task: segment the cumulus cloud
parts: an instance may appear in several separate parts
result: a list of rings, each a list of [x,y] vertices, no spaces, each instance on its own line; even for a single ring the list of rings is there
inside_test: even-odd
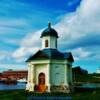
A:
[[[1,51],[0,54],[0,61],[1,63],[4,59],[8,60],[10,55],[11,55],[11,52],[3,51]]]
[[[81,48],[77,48],[73,50],[72,51],[73,55],[75,60],[78,60],[86,58],[90,55],[91,55],[91,52],[86,51]]]
[[[64,50],[72,50],[72,52],[76,54],[75,55],[76,60],[78,60],[82,58],[85,58],[90,56],[95,55],[96,58],[97,56],[97,52],[100,53],[99,48],[100,50],[100,45],[99,47],[100,41],[99,42],[100,32],[100,1],[90,0],[82,0],[81,4],[80,5],[77,9],[76,12],[64,15],[61,20],[57,24],[53,26],[58,32],[60,37],[59,42],[59,48],[62,48]],[[17,57],[18,52],[22,52],[18,54],[22,55],[19,57],[25,57],[29,52],[29,54],[35,51],[40,48],[40,45],[41,43],[39,38],[41,33],[41,32],[43,29],[39,31],[34,33],[30,34],[27,36],[22,40],[21,47],[13,53],[15,58],[18,58]],[[92,48],[96,47],[97,49],[94,51],[93,52]]]
[[[35,53],[37,50],[41,49],[40,43],[41,45],[39,38],[40,35],[43,30],[40,30],[34,33],[32,33],[24,37],[21,43],[21,44],[20,48],[15,51],[12,55],[12,57],[16,59],[16,61],[21,62],[21,61],[25,61],[27,56],[31,56],[30,55]]]
[[[26,47],[21,47],[14,52],[12,56],[12,57],[16,59],[16,62],[21,62],[26,61],[27,58],[26,57],[35,52],[39,49],[35,47],[30,47],[24,46]]]

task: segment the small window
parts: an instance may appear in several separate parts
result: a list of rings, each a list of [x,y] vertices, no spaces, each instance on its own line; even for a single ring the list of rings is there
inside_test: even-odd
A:
[[[45,47],[48,47],[48,40],[45,40]]]

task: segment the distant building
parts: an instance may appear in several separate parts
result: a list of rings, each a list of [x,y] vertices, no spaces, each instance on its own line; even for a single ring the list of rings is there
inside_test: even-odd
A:
[[[73,73],[76,74],[88,74],[88,71],[84,69],[83,69],[79,66],[72,68]]]
[[[43,31],[41,35],[42,43],[42,49],[38,51],[37,52],[37,53],[33,55],[27,60],[28,66],[28,81],[26,86],[26,90],[30,91],[41,92],[65,92],[67,93],[71,91],[72,89],[73,82],[72,81],[72,64],[74,61],[73,57],[71,53],[72,52],[61,52],[57,49],[57,45],[58,41],[57,42],[58,37],[58,33],[52,28],[51,27],[49,22],[48,28]]]
[[[19,70],[15,71],[11,70],[6,71],[2,72],[2,77],[9,78],[16,79],[19,80],[17,79],[27,78],[27,73],[29,73],[25,70]]]
[[[80,76],[88,75],[88,71],[84,69],[83,69],[79,66],[72,68],[73,78],[74,83],[75,82],[80,80],[79,77]]]

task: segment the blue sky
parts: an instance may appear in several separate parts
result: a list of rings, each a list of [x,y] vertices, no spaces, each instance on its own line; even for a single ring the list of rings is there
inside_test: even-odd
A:
[[[6,70],[9,69],[27,69],[27,65],[26,65],[25,61],[30,55],[34,53],[39,49],[41,48],[41,39],[39,39],[41,33],[43,29],[47,27],[47,25],[48,21],[52,22],[54,28],[57,30],[60,37],[59,40],[59,50],[66,51],[72,51],[73,55],[75,59],[75,62],[73,66],[77,66],[78,65],[85,69],[86,69],[90,72],[96,72],[96,71],[100,65],[100,56],[99,58],[100,50],[99,52],[100,46],[100,28],[99,30],[100,24],[100,10],[99,5],[100,7],[100,1],[94,2],[94,0],[41,0],[11,0],[0,0],[0,56],[0,71]]]

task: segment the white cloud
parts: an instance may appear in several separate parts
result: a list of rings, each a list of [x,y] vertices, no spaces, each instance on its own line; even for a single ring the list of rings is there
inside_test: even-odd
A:
[[[27,24],[26,20],[22,19],[16,19],[12,18],[14,19],[8,19],[10,20],[6,19],[2,18],[4,19],[0,18],[0,26],[10,26],[8,27],[13,26],[13,27],[16,26],[23,26],[27,25]]]
[[[38,50],[40,49],[37,47],[21,47],[15,51],[12,55],[12,56],[16,61],[17,62],[19,63],[24,62],[28,59],[26,58],[33,54]]]
[[[6,60],[4,59],[8,60],[10,55],[11,55],[12,52],[4,51],[1,50],[0,53],[0,63],[2,60]]]
[[[86,58],[91,54],[91,52],[84,50],[82,49],[84,48],[77,48],[73,50],[71,50],[73,54],[75,60],[78,60]]]
[[[2,42],[13,45],[20,45],[20,40],[18,39],[12,39],[6,38],[2,38],[1,41]]]
[[[26,51],[24,47],[23,47],[22,47],[16,51],[13,55],[13,57],[19,58],[24,56],[23,55],[27,52]]]
[[[25,46],[30,47],[37,47],[40,43],[40,37],[41,33],[43,30],[43,29],[36,32],[32,33],[30,33],[25,37],[24,38],[21,43],[21,45],[27,47]]]
[[[62,37],[66,37],[62,40],[60,41],[65,41],[67,38],[68,40],[66,41],[74,40],[75,40],[82,37],[86,35],[90,35],[94,32],[99,34],[100,30],[99,26],[100,28],[100,1],[95,2],[94,0],[83,0],[80,6],[75,13],[74,13],[70,15],[65,15],[63,19],[57,24],[56,28],[59,32],[60,33],[64,36]]]
[[[82,40],[84,36],[85,38],[89,37],[94,34],[95,36],[95,33],[99,35],[98,36],[100,35],[100,0],[97,1],[93,0],[82,0],[80,7],[78,7],[76,12],[69,14],[64,15],[61,20],[61,21],[57,23],[54,27],[58,32],[60,37],[59,42],[62,48],[66,46],[66,50],[68,46],[69,46],[68,50],[69,49],[71,49],[70,46],[68,45],[74,45],[76,42],[76,44],[80,41],[78,40]],[[21,48],[20,48],[14,52],[14,54],[16,57],[19,51],[20,56],[18,57],[25,57],[26,54],[30,52],[31,53],[37,50],[40,46],[40,37],[39,39],[41,31],[41,30],[38,32],[33,33],[35,34],[30,34],[25,37],[22,41],[21,46]],[[90,47],[86,50],[84,50],[83,47],[75,47],[75,46],[73,47],[74,51],[72,51],[80,56],[78,58],[76,55],[76,59],[83,58],[84,58],[90,55],[90,51],[91,47],[88,45]],[[88,43],[88,41],[91,41],[91,43],[93,38],[92,36],[91,40],[89,40],[86,42]],[[95,51],[91,51],[91,53],[94,53],[95,55]],[[85,45],[84,48],[86,48]]]
[[[17,62],[25,61],[27,56],[28,56],[35,53],[37,50],[41,49],[41,47],[39,47],[41,43],[40,44],[41,39],[40,41],[40,35],[43,30],[44,29],[40,30],[34,33],[31,33],[25,37],[23,39],[21,43],[21,47],[15,51],[12,55],[12,57],[16,59]]]

